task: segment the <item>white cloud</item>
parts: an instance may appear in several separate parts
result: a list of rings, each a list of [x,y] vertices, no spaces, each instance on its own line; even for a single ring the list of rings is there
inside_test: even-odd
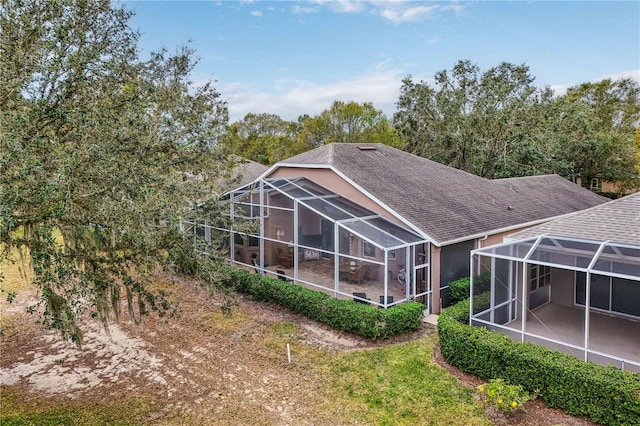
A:
[[[438,37],[433,37],[427,40],[427,42],[428,45],[434,45],[439,43],[440,42],[440,38]]]
[[[640,83],[640,69],[636,70],[626,71],[618,73],[606,75],[591,81],[600,81],[606,79],[617,80],[622,79],[629,78],[636,81]]]
[[[394,7],[381,8],[377,13],[384,18],[394,23],[413,22],[432,18],[436,12],[441,8],[437,5],[433,5],[429,6],[401,7],[402,8]]]
[[[356,13],[365,12],[367,9],[367,2],[359,0],[314,0],[311,2],[320,6],[325,6],[338,13]]]
[[[331,10],[336,13],[366,13],[379,16],[386,20],[397,24],[401,23],[422,21],[428,19],[433,19],[437,14],[447,12],[462,13],[465,6],[459,3],[441,4],[443,3],[432,3],[428,5],[419,2],[399,0],[312,0],[304,6],[296,4],[291,9],[293,13],[312,13],[317,12],[322,8],[326,8]],[[314,4],[311,7],[305,6],[309,4]]]
[[[368,102],[373,103],[374,107],[381,110],[390,118],[396,110],[395,104],[398,100],[401,81],[404,76],[398,71],[376,71],[355,79],[320,85],[305,81],[282,80],[277,83],[277,91],[273,93],[262,92],[257,94],[250,86],[238,83],[225,85],[221,84],[218,88],[228,103],[231,123],[240,120],[248,113],[269,113],[276,114],[287,120],[295,120],[301,115],[306,114],[314,116],[329,108],[334,101],[353,101],[361,103]]]
[[[294,5],[292,8],[292,13],[297,14],[301,14],[314,13],[319,11],[319,9],[318,8],[308,7],[303,7],[299,5]]]
[[[254,16],[258,17],[262,16],[263,13],[261,11],[255,10],[257,11],[251,11],[250,14]]]
[[[621,72],[619,73],[609,74],[594,78],[588,81],[593,83],[601,81],[607,79],[614,80],[618,80],[628,78],[634,80],[640,84],[640,69],[636,70],[633,70]],[[575,83],[559,84],[553,84],[549,86],[554,92],[555,95],[560,96],[564,95],[569,88],[584,83],[582,82],[573,82]]]

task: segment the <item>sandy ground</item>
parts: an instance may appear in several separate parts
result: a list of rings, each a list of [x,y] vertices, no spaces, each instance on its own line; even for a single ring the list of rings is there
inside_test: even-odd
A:
[[[179,282],[182,314],[179,318],[161,319],[153,315],[137,326],[127,320],[110,324],[108,333],[93,321],[83,321],[84,346],[82,351],[77,350],[74,344],[62,341],[57,333],[44,330],[35,323],[37,317],[22,313],[33,300],[33,295],[24,291],[12,305],[2,302],[1,313],[10,323],[7,336],[0,338],[0,386],[25,388],[33,396],[103,403],[134,395],[151,398],[158,401],[157,419],[170,423],[170,412],[180,413],[180,418],[211,419],[220,416],[220,424],[247,424],[259,419],[261,424],[334,424],[328,405],[318,402],[317,390],[329,379],[307,367],[314,360],[306,359],[305,344],[330,352],[365,349],[421,337],[435,332],[435,326],[426,324],[416,333],[389,341],[374,342],[351,335],[334,331],[325,326],[287,312],[279,307],[239,298],[232,317],[223,317],[216,302],[188,282]],[[517,418],[488,413],[496,424],[548,425],[586,425],[590,423],[547,408],[542,403],[531,403],[528,413]],[[284,322],[296,323],[291,341],[293,361],[290,365],[284,347],[271,347],[268,341],[275,327]],[[480,384],[479,379],[458,372],[440,358],[435,360],[471,387]],[[153,423],[153,418],[144,420]]]

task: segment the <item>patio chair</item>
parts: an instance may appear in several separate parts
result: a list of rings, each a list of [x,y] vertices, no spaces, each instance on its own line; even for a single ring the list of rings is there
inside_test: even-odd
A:
[[[287,282],[292,282],[292,280],[286,277],[285,272],[282,270],[276,270],[276,274],[277,274],[279,280]]]
[[[282,248],[278,247],[277,249],[276,247],[276,254],[278,258],[280,264],[284,267],[292,267],[293,263],[293,255],[291,254],[285,253],[285,252]]]
[[[386,304],[385,302],[385,298],[382,294],[380,297],[380,304],[385,305],[392,304],[394,301],[394,297],[392,296],[387,296],[386,299]]]
[[[366,293],[358,292],[353,292],[353,300],[354,302],[363,304],[368,305],[370,300],[366,297]]]

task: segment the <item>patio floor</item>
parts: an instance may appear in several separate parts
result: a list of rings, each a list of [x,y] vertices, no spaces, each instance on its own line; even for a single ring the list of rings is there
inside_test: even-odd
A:
[[[334,288],[335,284],[333,275],[334,271],[333,267],[327,259],[321,259],[320,260],[300,262],[298,268],[298,277],[302,282],[299,283],[311,289],[322,291],[332,296],[335,295]],[[380,303],[380,297],[384,295],[384,283],[380,277],[376,280],[363,280],[360,284],[343,279],[339,281],[339,291],[345,294],[338,294],[337,297],[343,299],[351,299],[353,293],[365,293],[367,298],[376,303]],[[399,282],[390,280],[387,291],[387,296],[393,296],[393,303],[404,301],[406,297]],[[266,267],[268,273],[273,273],[275,276],[275,270],[282,270],[288,278],[293,279],[294,271],[291,267],[287,268],[280,265],[275,265]],[[317,284],[314,286],[306,283],[310,283]]]
[[[630,371],[640,371],[640,321],[623,318],[599,313],[591,312],[590,317],[590,330],[589,349],[608,354],[634,362],[639,365],[625,363],[624,369]],[[581,347],[584,347],[584,310],[549,303],[529,313],[526,323],[526,331],[539,336],[564,342]],[[527,337],[526,340],[556,350],[569,353],[583,360],[584,355],[581,350],[558,344],[533,338]],[[620,362],[590,354],[589,360],[603,365],[610,364],[621,367]],[[517,320],[506,325],[509,329],[521,331],[521,322]]]

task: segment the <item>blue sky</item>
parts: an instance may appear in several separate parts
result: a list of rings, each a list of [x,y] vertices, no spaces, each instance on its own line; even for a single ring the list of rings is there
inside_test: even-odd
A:
[[[231,122],[242,119],[246,113],[273,113],[291,121],[303,114],[316,115],[336,101],[371,102],[391,117],[394,111],[402,79],[410,74],[416,79],[430,81],[437,71],[451,68],[458,60],[467,59],[479,65],[483,71],[504,61],[528,65],[537,86],[550,86],[560,93],[578,83],[622,76],[640,79],[640,2],[604,1],[577,2],[507,1],[466,2],[404,1],[124,1],[125,6],[137,13],[129,24],[141,32],[140,46],[145,51],[166,47],[171,51],[190,40],[200,60],[192,76],[197,84],[211,79],[228,104]]]

